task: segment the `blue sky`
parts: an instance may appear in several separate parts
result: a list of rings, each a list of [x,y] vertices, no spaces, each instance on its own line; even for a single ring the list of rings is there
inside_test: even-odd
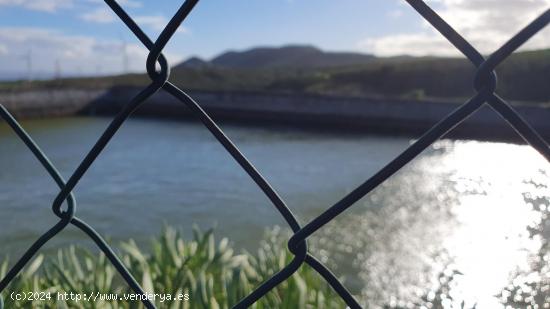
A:
[[[279,46],[287,44],[312,44],[325,50],[362,52],[385,56],[402,54],[421,55],[458,55],[448,43],[421,19],[419,15],[402,0],[201,0],[165,50],[171,63],[176,63],[192,55],[208,59],[226,50],[241,50],[256,46]],[[63,75],[89,74],[110,74],[127,70],[141,72],[147,52],[101,0],[0,0],[0,77],[33,75],[37,77],[52,76],[56,71]],[[550,0],[431,0],[430,4],[454,26],[484,52],[489,52],[503,43],[530,20],[550,7]],[[180,0],[119,0],[121,4],[151,36],[155,37],[181,4]],[[550,35],[546,30],[530,42],[527,48],[541,48],[550,45]]]

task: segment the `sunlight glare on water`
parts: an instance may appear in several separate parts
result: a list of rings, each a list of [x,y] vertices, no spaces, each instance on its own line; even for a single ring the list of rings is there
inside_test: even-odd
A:
[[[527,200],[536,196],[548,202],[550,194],[548,190],[548,162],[530,147],[508,144],[473,142],[463,143],[457,142],[445,145],[453,147],[453,151],[441,157],[441,165],[453,172],[452,180],[458,193],[458,203],[453,210],[459,223],[457,229],[445,240],[444,244],[450,255],[455,257],[453,266],[465,275],[458,276],[457,285],[453,293],[453,298],[475,301],[480,308],[498,307],[497,299],[491,296],[499,293],[516,268],[527,269],[531,253],[540,251],[542,243],[540,238],[531,237],[527,227],[537,225],[543,220],[542,214]]]
[[[362,301],[370,308],[381,308],[387,305],[403,308],[416,308],[427,302],[438,303],[445,308],[460,308],[463,301],[466,308],[502,308],[502,291],[521,273],[533,274],[539,279],[549,274],[530,270],[531,266],[548,241],[549,166],[543,157],[529,146],[489,142],[443,140],[433,145],[420,156],[378,187],[360,202],[322,230],[315,243],[319,246],[318,255],[339,273],[348,273],[347,285],[362,295]],[[352,267],[342,267],[342,260],[354,260]]]

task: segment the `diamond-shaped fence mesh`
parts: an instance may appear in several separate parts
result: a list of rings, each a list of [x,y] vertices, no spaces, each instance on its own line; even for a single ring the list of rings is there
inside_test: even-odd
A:
[[[293,260],[238,303],[233,308],[248,308],[275,287],[290,277],[305,263],[317,271],[341,297],[350,308],[361,308],[358,302],[329,269],[308,252],[307,238],[316,232],[407,164],[428,147],[478,110],[486,103],[497,113],[529,144],[550,162],[550,148],[548,143],[502,98],[495,91],[497,84],[496,67],[521,46],[550,22],[550,8],[535,19],[487,58],[482,55],[425,3],[420,0],[405,0],[452,44],[471,61],[477,69],[473,84],[476,94],[436,124],[382,169],[306,225],[301,227],[290,209],[267,181],[193,98],[170,82],[170,68],[162,52],[171,37],[197,4],[198,0],[187,0],[181,6],[154,43],[115,0],[104,1],[150,52],[146,64],[151,83],[122,108],[68,180],[64,179],[32,139],[1,104],[0,114],[40,162],[61,189],[52,205],[52,211],[59,218],[58,222],[34,242],[0,282],[1,293],[41,248],[46,243],[71,223],[89,236],[110,261],[135,293],[144,295],[143,289],[105,241],[92,227],[76,216],[76,202],[72,192],[86,172],[129,116],[148,98],[162,88],[188,107],[192,111],[261,189],[284,218],[294,233],[288,242],[288,248],[294,255]],[[154,304],[144,296],[143,305],[148,308],[155,308]],[[4,306],[0,296],[0,309]],[[155,70],[158,62],[161,70]]]

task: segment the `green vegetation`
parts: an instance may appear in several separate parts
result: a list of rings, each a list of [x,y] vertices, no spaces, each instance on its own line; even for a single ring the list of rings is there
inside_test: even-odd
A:
[[[289,235],[281,234],[279,228],[268,232],[255,255],[244,251],[237,255],[226,238],[216,243],[211,229],[204,234],[195,228],[192,241],[185,241],[179,232],[172,228],[165,228],[159,237],[153,240],[151,248],[146,254],[131,240],[120,245],[119,256],[147,293],[189,294],[189,301],[156,301],[157,308],[229,308],[251,292],[265,280],[289,263],[292,256],[286,249],[285,243]],[[57,300],[57,293],[89,293],[96,292],[106,295],[133,293],[104,255],[93,253],[87,249],[71,246],[52,255],[36,257],[0,296],[0,309],[3,296],[6,308],[144,308],[139,301],[108,300],[86,301]],[[318,274],[305,264],[288,280],[284,282],[258,301],[252,308],[345,308],[343,301]],[[530,272],[516,274],[511,282],[497,297],[509,308],[543,308],[550,300],[550,276],[548,261],[549,248],[546,239],[540,252],[533,260],[533,268]],[[426,287],[427,292],[417,300],[410,300],[413,307],[441,309],[448,307],[443,304],[456,302],[450,294],[455,278],[460,272],[450,268],[439,274],[439,287]],[[49,292],[52,300],[15,301],[9,296],[13,293]],[[544,229],[544,221],[533,225],[531,233],[538,236]],[[5,260],[0,266],[0,278],[6,274],[9,262]],[[388,309],[400,309],[403,307],[384,305]],[[537,279],[532,274],[540,274],[541,278]],[[470,308],[462,302],[461,308]]]
[[[236,254],[226,238],[216,243],[211,230],[205,233],[195,230],[193,241],[184,241],[180,233],[167,227],[160,236],[153,241],[151,253],[146,254],[131,240],[121,245],[121,259],[147,293],[189,293],[189,301],[174,301],[156,302],[159,308],[229,308],[289,262],[293,256],[286,251],[282,238],[273,232],[264,240],[256,254],[243,253]],[[94,254],[84,248],[71,248],[58,251],[56,257],[37,256],[3,293],[6,308],[142,308],[141,302],[111,301],[95,302],[57,301],[57,292],[121,294],[132,292],[103,254]],[[273,290],[254,305],[253,308],[341,308],[345,307],[342,301],[321,278],[317,273],[307,266],[303,266],[296,274]],[[51,292],[52,301],[33,301],[19,302],[11,300],[9,296],[12,292],[41,292]],[[0,276],[4,277],[9,263],[6,261],[0,265]]]
[[[388,98],[454,100],[470,97],[474,93],[473,84],[476,69],[470,62],[463,58],[417,57],[404,57],[378,58],[366,55],[346,53],[336,54],[316,51],[311,63],[304,67],[304,56],[312,52],[310,47],[296,47],[293,49],[267,50],[259,49],[242,52],[234,52],[222,55],[209,62],[195,59],[174,67],[170,80],[185,90],[237,91],[254,91],[299,94],[313,94]],[[502,96],[513,101],[530,102],[550,102],[550,88],[548,82],[550,75],[550,49],[544,50],[514,53],[497,68],[499,78],[498,91]],[[145,74],[127,74],[118,76],[91,78],[78,78],[27,83],[23,82],[13,82],[0,84],[0,90],[11,91],[38,88],[58,88],[67,87],[90,88],[103,88],[117,85],[142,86],[150,81]],[[355,65],[349,64],[350,59],[358,59]]]

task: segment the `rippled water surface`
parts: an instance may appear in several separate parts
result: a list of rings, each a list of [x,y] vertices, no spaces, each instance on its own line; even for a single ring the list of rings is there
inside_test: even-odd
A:
[[[502,143],[444,140],[432,146],[410,164],[316,234],[312,241],[313,251],[336,272],[346,277],[346,284],[367,303],[374,307],[384,304],[412,305],[416,299],[441,297],[446,305],[462,302],[484,308],[499,306],[500,299],[516,296],[519,287],[525,299],[533,288],[532,282],[540,282],[543,290],[550,277],[548,273],[549,201],[550,166],[538,153],[526,146]],[[275,209],[252,181],[203,127],[196,123],[136,119],[126,123],[75,190],[78,216],[115,241],[133,238],[144,244],[166,224],[178,226],[188,233],[194,223],[205,228],[215,226],[218,234],[228,236],[236,246],[254,250],[266,228],[286,225]],[[309,132],[275,128],[257,128],[222,125],[228,134],[278,191],[304,224],[368,178],[411,143],[410,139],[336,133]],[[57,220],[49,209],[57,191],[55,185],[31,154],[4,124],[0,125],[0,256],[16,256]],[[105,118],[68,118],[25,122],[24,125],[65,177],[69,176],[109,122]],[[91,244],[79,230],[68,228],[47,245],[46,250],[76,242]]]

